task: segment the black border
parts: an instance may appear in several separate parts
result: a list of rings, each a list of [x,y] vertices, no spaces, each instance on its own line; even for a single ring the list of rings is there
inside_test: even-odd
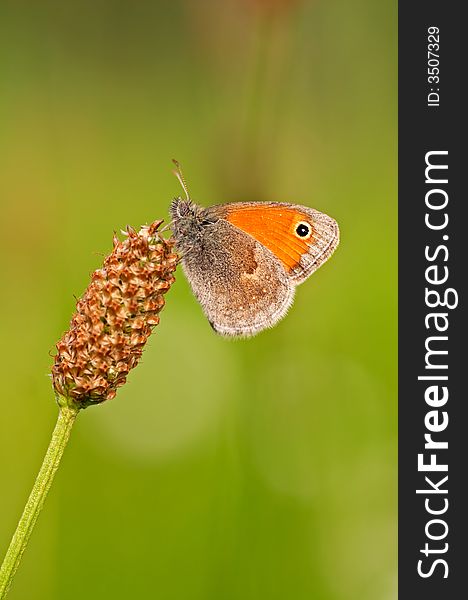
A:
[[[467,131],[463,90],[467,74],[466,25],[461,14],[464,7],[462,2],[426,0],[399,4],[399,302],[399,599],[457,599],[466,596],[465,578],[468,574],[467,556],[468,468],[468,395],[464,386],[463,373],[468,370],[468,353],[464,343],[468,331],[465,304],[468,270],[466,266],[468,233],[465,218],[468,195],[464,188],[468,169],[465,165]],[[424,399],[425,382],[418,381],[418,376],[424,374],[426,328],[423,320],[428,310],[425,304],[425,270],[428,265],[424,255],[425,245],[438,244],[442,232],[431,232],[425,225],[425,195],[429,188],[425,181],[425,153],[432,150],[447,150],[449,203],[448,247],[449,286],[459,291],[459,306],[448,312],[450,321],[447,350],[449,399],[445,408],[449,416],[449,425],[442,437],[448,440],[448,450],[441,451],[448,462],[448,492],[449,508],[444,516],[449,528],[445,541],[449,544],[447,552],[440,556],[448,562],[448,578],[443,578],[444,568],[436,568],[431,577],[421,578],[417,571],[418,560],[425,557],[420,552],[426,541],[425,526],[430,517],[424,507],[425,496],[416,494],[416,490],[424,486],[424,474],[418,473],[417,455],[424,451],[424,417],[429,408]],[[440,28],[440,85],[440,107],[427,106],[427,96],[430,86],[427,80],[427,30],[431,25]]]

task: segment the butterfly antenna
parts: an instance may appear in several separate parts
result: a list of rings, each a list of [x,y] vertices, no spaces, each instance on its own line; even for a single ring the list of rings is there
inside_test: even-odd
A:
[[[172,158],[172,162],[175,164],[176,168],[173,172],[173,173],[177,178],[181,185],[185,193],[186,197],[186,199],[190,201],[190,196],[186,182],[184,177],[182,171],[180,163],[176,160]]]

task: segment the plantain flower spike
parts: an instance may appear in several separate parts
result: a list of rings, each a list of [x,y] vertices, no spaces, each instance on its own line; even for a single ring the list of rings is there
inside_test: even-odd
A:
[[[65,404],[79,409],[114,398],[118,388],[125,383],[129,371],[137,365],[152,329],[159,323],[159,313],[165,304],[164,295],[175,280],[173,274],[178,262],[178,255],[173,252],[174,240],[166,240],[157,232],[162,222],[157,221],[137,232],[128,226],[122,242],[114,235],[112,252],[104,261],[103,266],[92,274],[91,282],[84,294],[78,302],[68,330],[56,345],[57,351],[52,369],[52,380],[59,404]]]

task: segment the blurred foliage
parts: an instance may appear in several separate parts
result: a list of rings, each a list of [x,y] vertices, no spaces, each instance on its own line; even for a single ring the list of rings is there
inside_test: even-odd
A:
[[[234,200],[276,200],[307,204],[336,217],[342,229],[342,244],[333,258],[300,289],[290,315],[274,329],[247,341],[228,342],[213,334],[180,273],[142,363],[114,400],[80,414],[62,465],[10,593],[11,600],[148,597],[169,600],[306,600],[387,600],[396,597],[396,266],[396,3],[367,0],[288,1],[248,0],[154,2],[4,0],[0,5],[0,148],[2,369],[3,379],[0,425],[1,494],[0,499],[0,554],[6,548],[46,447],[57,414],[48,377],[54,345],[69,322],[75,301],[111,246],[112,231],[166,216],[170,199],[181,191],[171,172],[171,157],[181,160],[194,199],[205,205]]]

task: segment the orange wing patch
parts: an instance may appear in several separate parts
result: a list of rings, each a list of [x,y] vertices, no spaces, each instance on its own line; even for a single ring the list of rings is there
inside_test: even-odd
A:
[[[314,229],[309,216],[293,208],[259,204],[258,206],[253,206],[238,208],[233,207],[227,210],[226,219],[235,226],[249,234],[266,247],[282,262],[287,271],[291,271],[299,266],[302,255],[309,253],[309,247],[314,241]],[[303,240],[295,231],[300,223],[311,226],[311,233]]]

